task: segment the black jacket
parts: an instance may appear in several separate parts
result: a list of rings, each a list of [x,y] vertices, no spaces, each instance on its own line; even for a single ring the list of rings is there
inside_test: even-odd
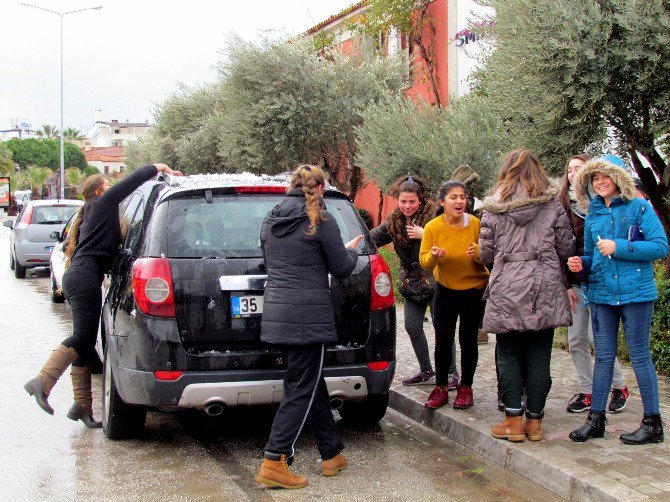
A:
[[[304,345],[320,343],[335,343],[337,339],[333,309],[329,291],[328,273],[339,279],[347,277],[353,270],[357,262],[357,252],[344,246],[337,223],[327,211],[322,211],[323,219],[313,236],[307,233],[310,224],[306,211],[306,199],[301,189],[294,189],[289,192],[288,197],[268,214],[261,229],[261,238],[268,274],[265,290],[261,332],[261,341],[289,345]]]

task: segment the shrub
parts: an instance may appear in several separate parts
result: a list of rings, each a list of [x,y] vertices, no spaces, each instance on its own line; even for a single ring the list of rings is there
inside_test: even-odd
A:
[[[658,266],[657,270],[656,281],[658,292],[658,299],[655,305],[651,331],[650,347],[653,361],[659,373],[670,376],[670,279],[663,278],[663,268]]]

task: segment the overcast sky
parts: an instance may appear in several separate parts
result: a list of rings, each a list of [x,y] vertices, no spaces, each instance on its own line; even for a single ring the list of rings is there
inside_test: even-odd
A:
[[[95,109],[100,110],[99,119],[137,122],[152,121],[155,106],[176,90],[178,81],[195,86],[217,79],[214,67],[223,57],[218,53],[224,46],[227,35],[234,31],[247,40],[256,40],[260,36],[278,37],[298,34],[352,4],[353,0],[193,0],[189,1],[153,0],[25,0],[30,4],[61,12],[103,5],[102,9],[69,14],[63,18],[64,82],[64,127],[74,127],[86,133],[95,120]],[[2,38],[0,42],[0,129],[11,129],[13,120],[28,120],[36,130],[46,123],[60,127],[60,19],[58,15],[22,5],[16,0],[1,0]]]

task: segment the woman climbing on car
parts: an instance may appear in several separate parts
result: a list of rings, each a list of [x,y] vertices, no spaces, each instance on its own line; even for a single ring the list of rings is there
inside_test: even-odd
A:
[[[306,487],[309,481],[303,476],[295,475],[289,468],[295,452],[295,444],[306,422],[314,434],[322,462],[322,475],[333,476],[347,467],[339,432],[331,411],[328,392],[322,373],[326,344],[334,344],[337,340],[334,314],[329,289],[329,272],[334,278],[343,279],[350,275],[357,263],[358,255],[355,248],[362,239],[361,234],[344,245],[336,220],[325,208],[322,197],[326,179],[325,172],[316,166],[302,165],[293,172],[286,199],[268,213],[261,230],[261,238],[268,275],[265,290],[260,339],[264,342],[279,345],[284,349],[287,365],[283,382],[283,396],[273,422],[270,437],[264,449],[264,458],[256,481],[267,486],[293,489]]]
[[[70,233],[66,254],[69,265],[63,277],[63,290],[72,310],[73,334],[58,345],[47,360],[37,376],[23,386],[44,411],[53,415],[54,411],[48,402],[48,396],[58,380],[70,365],[74,397],[74,403],[66,415],[73,420],[81,420],[88,428],[99,428],[101,423],[93,419],[91,383],[91,360],[97,335],[102,303],[101,285],[104,273],[110,268],[116,256],[122,237],[118,208],[121,202],[143,183],[160,172],[182,177],[182,172],[173,170],[164,164],[158,163],[139,168],[113,186],[100,174],[89,176],[85,181],[83,187],[84,206],[80,209]]]

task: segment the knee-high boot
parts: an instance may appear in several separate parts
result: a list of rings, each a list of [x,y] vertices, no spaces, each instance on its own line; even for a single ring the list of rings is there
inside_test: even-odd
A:
[[[45,411],[50,414],[54,415],[54,410],[49,404],[47,399],[51,391],[60,377],[71,364],[76,360],[78,356],[75,350],[60,344],[51,354],[40,371],[38,376],[29,381],[24,385],[24,389],[32,396],[34,395],[38,405]]]
[[[74,399],[75,401],[67,414],[68,418],[75,421],[80,420],[89,428],[99,428],[102,426],[101,422],[93,420],[92,403],[93,403],[91,385],[91,365],[82,367],[72,366],[71,371]]]

